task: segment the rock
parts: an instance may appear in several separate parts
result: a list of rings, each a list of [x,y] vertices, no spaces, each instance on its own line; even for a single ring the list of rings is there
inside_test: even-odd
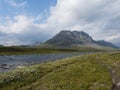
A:
[[[21,69],[19,68],[24,68],[26,66],[17,66],[16,68]]]
[[[120,87],[120,82],[118,82],[117,85],[117,87]]]
[[[1,66],[0,64],[0,69],[3,70],[9,69],[13,67],[13,65],[11,66],[6,64],[2,64]]]
[[[7,64],[2,64],[1,67],[7,66]]]

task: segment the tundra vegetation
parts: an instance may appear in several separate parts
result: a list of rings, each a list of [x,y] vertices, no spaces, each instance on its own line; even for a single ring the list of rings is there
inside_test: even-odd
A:
[[[110,71],[113,70],[117,76],[120,76],[119,66],[120,64],[120,52],[118,51],[116,52],[108,52],[100,53],[100,52],[93,54],[84,55],[76,56],[71,58],[67,58],[60,60],[53,61],[30,66],[25,67],[20,69],[16,69],[8,72],[2,73],[0,73],[0,90],[111,90],[115,84],[119,85],[117,83],[113,82],[113,77]]]
[[[49,48],[43,47],[45,48],[41,47],[34,47],[36,48],[32,47],[22,47],[16,46],[13,46],[9,47],[0,47],[0,55],[16,55],[31,54],[40,54],[55,53],[64,53],[68,52],[66,53],[71,52],[94,52],[107,51],[103,49],[101,50],[102,49],[97,49],[89,47],[88,48],[84,47],[74,48],[54,48],[56,47],[52,48],[54,47]]]

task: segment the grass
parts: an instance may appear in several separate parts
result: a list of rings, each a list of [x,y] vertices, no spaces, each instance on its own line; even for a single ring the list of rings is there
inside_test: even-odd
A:
[[[1,73],[0,76],[0,90],[111,90],[112,86],[112,79],[109,70],[104,65],[100,64],[100,62],[105,64],[106,65],[111,67],[116,70],[116,71],[119,76],[120,72],[118,68],[117,68],[120,64],[120,52],[108,52],[104,53],[100,53],[85,55],[78,56],[50,62],[38,64],[37,65],[29,66],[24,68],[18,69],[4,73]]]
[[[53,49],[41,48],[37,48],[23,47],[0,47],[0,55],[19,55],[23,54],[21,55],[26,54],[41,54],[52,53],[56,53],[69,52],[76,52],[79,50],[67,49]]]
[[[106,50],[102,50],[93,48],[76,48],[78,49],[72,48],[65,49],[63,48],[54,48],[56,47],[52,48],[42,48],[38,47],[34,48],[30,47],[22,47],[16,46],[13,46],[9,47],[0,47],[0,55],[16,55],[31,54],[40,54],[55,53],[64,53],[68,52],[66,53],[71,52],[98,52],[104,51]]]
[[[116,73],[116,75],[120,77],[120,51],[118,52],[116,52],[106,53],[101,56],[102,55],[98,55],[96,56],[98,60],[102,60],[100,61],[108,67],[112,68],[112,71],[113,69]]]

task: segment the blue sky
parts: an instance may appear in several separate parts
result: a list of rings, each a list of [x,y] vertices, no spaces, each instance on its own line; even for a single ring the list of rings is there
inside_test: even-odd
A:
[[[23,15],[24,14],[28,16],[32,16],[35,17],[39,15],[42,15],[45,20],[49,14],[49,10],[51,6],[55,6],[57,1],[55,0],[0,0],[0,16],[4,18],[9,17],[11,18],[17,15],[21,15],[21,14]]]
[[[42,42],[50,38],[62,30],[73,30],[84,31],[89,34],[96,40],[105,40],[113,43],[116,45],[120,46],[120,18],[120,0],[69,0],[0,0],[0,44],[7,45],[11,45],[28,44],[36,42]]]

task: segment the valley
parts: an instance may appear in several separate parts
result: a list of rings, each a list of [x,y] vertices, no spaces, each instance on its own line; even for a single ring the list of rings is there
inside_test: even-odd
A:
[[[47,62],[43,62],[39,64],[36,64],[31,66],[27,66],[23,68],[16,69],[8,72],[2,73],[0,73],[0,90],[20,90],[57,90],[93,90],[119,90],[119,78],[120,74],[119,70],[120,58],[120,53],[119,51],[116,51],[112,52],[101,52],[90,54],[83,55],[71,57],[72,58],[66,58],[59,60]]]
[[[120,66],[120,51],[118,47],[109,42],[103,40],[99,41],[94,40],[86,33],[82,31],[62,31],[56,35],[52,38],[48,40],[43,43],[37,43],[28,45],[12,46],[1,46],[0,49],[0,90],[120,90],[120,74],[119,70]]]
[[[120,90],[120,0],[0,0],[0,90]]]

